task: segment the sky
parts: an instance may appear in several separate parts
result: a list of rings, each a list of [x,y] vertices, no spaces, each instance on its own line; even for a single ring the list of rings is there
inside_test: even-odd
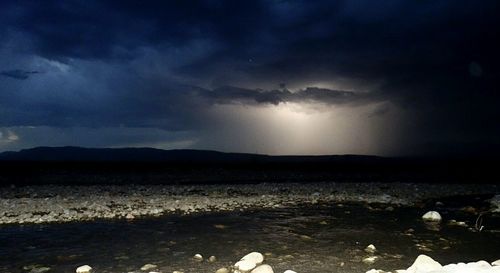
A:
[[[166,149],[202,149],[269,154],[369,154],[387,156],[428,155],[481,155],[500,151],[500,53],[500,3],[495,0],[430,0],[258,1],[127,1],[63,0],[29,1],[7,1],[0,1],[0,151],[15,150],[41,146],[125,147],[152,147]]]

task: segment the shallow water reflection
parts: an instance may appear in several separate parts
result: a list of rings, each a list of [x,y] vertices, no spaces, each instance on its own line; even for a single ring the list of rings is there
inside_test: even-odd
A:
[[[423,209],[405,208],[395,208],[388,210],[383,206],[375,209],[353,204],[308,206],[280,209],[184,216],[169,216],[129,221],[104,221],[42,225],[10,226],[0,226],[0,272],[23,272],[23,267],[37,264],[51,267],[51,272],[73,272],[78,265],[89,264],[99,272],[125,272],[140,271],[140,267],[147,263],[157,264],[161,272],[170,272],[177,270],[188,272],[214,272],[218,268],[232,264],[249,251],[258,251],[266,254],[266,260],[278,273],[290,268],[298,272],[318,273],[335,272],[364,272],[370,268],[393,269],[408,267],[419,253],[426,253],[442,263],[483,260],[491,261],[497,259],[500,242],[500,233],[486,231],[479,233],[472,232],[463,227],[443,225],[440,231],[428,230],[420,219]],[[443,218],[466,221],[473,226],[475,218],[459,211],[442,208]],[[369,244],[377,246],[379,259],[372,265],[367,265],[360,261],[368,255],[363,249]],[[190,258],[198,252],[206,258],[212,255],[218,257],[216,262],[196,262]],[[498,218],[488,219],[489,228],[498,227]]]

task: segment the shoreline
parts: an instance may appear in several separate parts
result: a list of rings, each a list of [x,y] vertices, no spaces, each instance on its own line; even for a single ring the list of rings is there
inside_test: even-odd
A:
[[[493,211],[498,211],[500,187],[494,184],[430,184],[398,183],[336,183],[326,182],[304,184],[292,183],[270,183],[252,184],[172,185],[100,185],[80,186],[44,185],[0,188],[0,224],[19,224],[32,223],[36,224],[60,222],[87,221],[99,219],[133,219],[141,217],[174,214],[188,214],[198,212],[217,212],[263,208],[280,208],[311,204],[352,202],[359,203],[377,203],[395,206],[413,206],[419,203],[449,196],[494,194]]]

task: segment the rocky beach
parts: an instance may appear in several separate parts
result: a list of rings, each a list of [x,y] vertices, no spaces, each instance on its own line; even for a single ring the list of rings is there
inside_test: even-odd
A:
[[[46,223],[53,222],[86,221],[97,219],[111,219],[120,218],[133,219],[138,217],[157,216],[168,214],[184,214],[264,208],[281,208],[308,204],[354,202],[367,204],[376,203],[397,206],[414,206],[432,200],[450,196],[460,196],[489,195],[493,196],[491,210],[498,210],[500,186],[492,184],[424,184],[402,183],[313,183],[307,184],[273,183],[261,183],[259,184],[243,184],[235,186],[227,184],[209,185],[103,185],[77,186],[50,185],[17,187],[13,186],[0,188],[0,224]]]
[[[500,232],[499,209],[499,186],[492,184],[337,183],[302,184],[281,183],[194,185],[68,185],[8,186],[0,189],[0,240],[5,243],[0,249],[0,255],[12,262],[0,264],[1,272],[92,272],[96,273],[137,272],[190,272],[245,273],[298,272],[321,273],[325,272],[418,273],[499,272],[497,252]],[[264,260],[248,264],[235,258],[259,250]]]

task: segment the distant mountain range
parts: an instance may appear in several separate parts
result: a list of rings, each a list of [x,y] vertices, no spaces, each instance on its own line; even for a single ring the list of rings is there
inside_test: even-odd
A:
[[[199,150],[166,150],[150,148],[93,148],[71,147],[39,147],[15,152],[0,152],[0,185],[59,183],[65,184],[148,183],[214,183],[279,182],[283,182],[354,181],[368,182],[373,181],[411,181],[429,183],[498,183],[500,176],[497,159],[493,157],[488,158],[472,157],[385,157],[357,155],[279,156]]]
[[[322,163],[334,161],[351,162],[362,162],[383,161],[388,159],[375,156],[353,155],[330,155],[308,156],[273,156],[256,154],[238,153],[228,153],[215,151],[201,150],[166,150],[151,148],[89,148],[66,146],[68,147],[39,147],[21,150],[17,152],[6,152],[0,153],[0,160],[7,161],[132,161],[139,162],[156,161],[160,162],[164,161],[171,162],[214,162],[237,163],[252,163],[256,162],[263,163],[267,162],[282,163],[306,162],[313,163],[315,162]]]

